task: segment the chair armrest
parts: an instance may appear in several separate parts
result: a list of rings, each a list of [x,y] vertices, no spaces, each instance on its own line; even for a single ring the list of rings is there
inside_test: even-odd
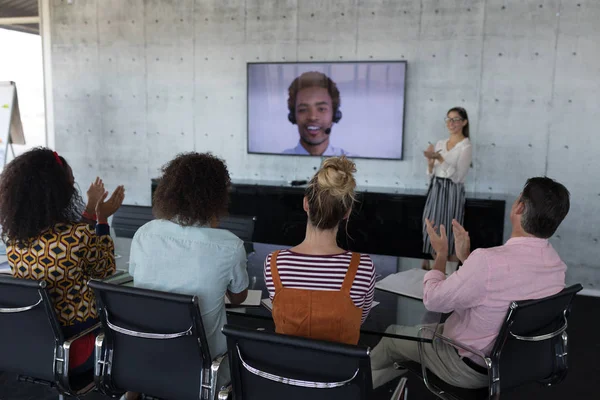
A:
[[[491,359],[482,352],[462,343],[458,342],[446,337],[427,327],[421,327],[419,330],[419,337],[422,337],[422,332],[430,332],[434,339],[438,339],[456,348],[462,349],[478,356],[484,361],[490,378],[490,388],[496,379],[493,376],[492,364]],[[429,391],[433,393],[439,398],[444,399],[448,399],[447,394],[440,390],[429,382],[427,374],[427,366],[425,362],[426,358],[424,355],[423,342],[419,340],[418,347],[423,380],[425,385]],[[435,341],[430,344],[434,346]]]
[[[232,393],[232,387],[233,386],[229,385],[221,388],[218,394],[218,400],[229,400]]]
[[[62,385],[69,393],[71,390],[69,382],[69,361],[70,349],[74,341],[83,337],[101,328],[101,323],[97,323],[87,329],[75,335],[64,340],[63,344],[56,347],[57,352],[54,360],[56,373]]]
[[[427,327],[421,327],[419,330],[419,337],[421,337],[421,332],[426,331],[430,332],[434,337],[456,348],[464,350],[476,355],[483,360],[488,370],[491,368],[491,359],[482,352],[469,346],[451,339],[442,335],[438,333],[432,329]]]
[[[100,333],[96,338],[94,348],[94,381],[96,386],[101,392],[106,394],[104,391],[104,375],[105,367],[104,365],[106,360],[103,359],[103,355],[104,337],[104,333]]]
[[[217,387],[218,373],[223,360],[227,357],[227,353],[218,356],[212,361],[210,373],[210,383],[211,399],[217,398]]]

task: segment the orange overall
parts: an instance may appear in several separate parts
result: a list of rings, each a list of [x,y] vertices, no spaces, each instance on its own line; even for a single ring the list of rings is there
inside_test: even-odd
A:
[[[355,306],[351,298],[350,291],[360,263],[360,253],[352,253],[352,259],[341,287],[339,291],[319,290],[308,290],[282,287],[277,265],[278,250],[271,255],[271,274],[275,290],[272,313],[277,333],[289,335],[307,337],[313,339],[331,341],[349,344],[357,344],[359,339],[362,316],[362,309]]]

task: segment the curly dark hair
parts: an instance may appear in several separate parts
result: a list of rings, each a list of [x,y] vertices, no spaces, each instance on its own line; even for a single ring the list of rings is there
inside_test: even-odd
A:
[[[2,228],[2,237],[4,241],[15,244],[26,245],[41,234],[45,230],[59,223],[77,223],[80,219],[84,204],[78,191],[73,184],[73,175],[70,167],[64,158],[60,157],[60,164],[53,150],[45,148],[35,148],[17,157],[8,164],[0,176],[0,224]]]
[[[202,153],[190,152],[180,154],[162,168],[163,174],[153,196],[153,211],[155,216],[160,219],[171,220],[183,226],[202,225],[208,223],[227,214],[229,198],[230,177],[225,162],[209,153]]]

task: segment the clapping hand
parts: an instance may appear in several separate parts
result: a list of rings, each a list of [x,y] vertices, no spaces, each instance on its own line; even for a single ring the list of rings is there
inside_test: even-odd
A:
[[[437,232],[437,227],[433,225],[433,222],[426,218],[426,229],[429,236],[431,245],[437,256],[447,257],[448,253],[448,242],[445,227],[442,223],[439,228],[439,235]]]
[[[101,199],[105,192],[103,181],[98,176],[95,181],[91,183],[90,187],[88,188],[87,193],[88,201],[86,207],[86,212],[90,214],[95,214],[95,208],[97,203]]]
[[[95,207],[98,220],[99,223],[106,223],[108,218],[116,212],[121,205],[125,197],[125,193],[124,186],[120,185],[115,190],[109,199],[107,201],[108,192],[104,192],[101,198],[97,202]]]
[[[433,159],[434,158],[436,153],[433,144],[430,144],[424,152],[424,156],[429,160]]]
[[[470,253],[470,239],[469,234],[464,228],[457,220],[453,219],[452,222],[452,227],[454,236],[456,255],[459,260],[464,263],[465,260],[469,257]]]

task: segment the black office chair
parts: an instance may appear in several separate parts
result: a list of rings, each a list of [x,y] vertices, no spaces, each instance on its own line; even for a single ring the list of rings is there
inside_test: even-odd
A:
[[[217,392],[217,377],[220,365],[225,355],[221,355],[213,361],[207,343],[197,297],[115,285],[94,280],[88,284],[95,292],[99,316],[105,331],[96,341],[96,362],[95,373],[96,385],[106,394],[113,395],[128,391],[138,392],[154,398],[186,400],[213,399]]]
[[[446,383],[436,376],[427,372],[427,365],[410,362],[400,364],[422,378],[427,388],[440,399],[489,399],[496,400],[500,398],[500,393],[527,383],[536,382],[546,385],[558,384],[566,377],[568,367],[567,360],[568,351],[567,322],[573,298],[583,287],[579,284],[563,289],[557,294],[541,299],[512,302],[493,348],[490,357],[470,347],[447,338],[429,328],[422,328],[421,335],[435,338],[456,347],[470,352],[480,357],[488,368],[489,387],[480,389],[466,389],[454,387]],[[423,346],[429,345],[419,342],[419,350],[423,361]]]
[[[55,313],[53,305],[46,290],[46,282],[21,279],[0,275],[0,346],[0,370],[19,374],[19,380],[52,386],[58,390],[60,399],[65,395],[79,395],[87,393],[94,388],[93,373],[77,375],[69,374],[69,352],[73,341],[99,328],[98,324],[75,336],[65,339],[62,330]]]
[[[115,213],[112,218],[112,226],[114,229],[117,236],[125,238],[132,238],[137,230],[142,226],[151,220],[155,219],[152,212],[152,207],[146,206],[122,205]]]
[[[152,211],[152,207],[146,206],[122,205],[115,213],[112,220],[112,225],[118,237],[132,238],[137,230],[146,223],[155,219]],[[247,254],[252,252],[251,243],[253,242],[254,230],[256,218],[251,216],[245,216],[229,215],[220,219],[217,228],[229,230],[245,242]]]
[[[254,252],[253,244],[254,236],[254,230],[257,217],[229,215],[220,219],[219,222],[218,229],[224,229],[228,230],[244,241],[244,245],[246,253],[249,254]]]
[[[369,399],[372,393],[372,385],[369,352],[369,348],[283,335],[225,325],[222,331],[227,337],[232,383],[233,395],[236,400],[272,399],[301,400]],[[227,390],[222,390],[219,394],[219,399],[227,399],[229,394]]]

